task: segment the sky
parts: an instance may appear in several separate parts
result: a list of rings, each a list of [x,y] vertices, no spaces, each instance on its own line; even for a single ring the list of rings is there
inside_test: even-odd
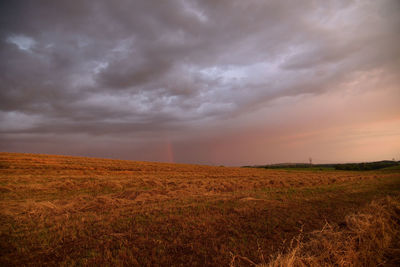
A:
[[[0,151],[74,155],[147,161],[226,165],[268,164],[282,162],[307,162],[310,157],[317,163],[356,162],[400,158],[400,2],[396,0],[302,0],[294,1],[276,0],[177,0],[155,1],[146,0],[40,1],[5,0],[0,5]]]

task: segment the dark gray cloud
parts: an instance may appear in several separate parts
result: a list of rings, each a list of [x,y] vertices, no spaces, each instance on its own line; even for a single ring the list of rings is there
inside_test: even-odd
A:
[[[400,4],[396,0],[368,1],[343,1],[339,0],[317,1],[234,1],[230,0],[190,1],[181,0],[171,1],[27,1],[2,1],[0,9],[0,114],[2,139],[7,140],[16,135],[65,134],[110,135],[128,139],[136,137],[143,140],[143,135],[163,138],[164,134],[189,134],[197,129],[254,111],[269,105],[277,99],[307,94],[316,95],[339,89],[361,75],[378,70],[397,82],[396,73],[400,73],[400,51],[397,46],[400,41]]]

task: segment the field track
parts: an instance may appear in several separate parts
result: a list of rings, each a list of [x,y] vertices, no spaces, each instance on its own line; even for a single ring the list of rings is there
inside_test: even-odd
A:
[[[229,266],[233,255],[243,255],[255,262],[260,262],[260,254],[266,258],[286,246],[284,241],[290,240],[301,231],[308,232],[322,228],[326,223],[341,224],[347,214],[357,212],[373,200],[387,196],[399,197],[400,188],[400,170],[389,170],[361,172],[338,171],[276,170],[143,162],[62,156],[9,153],[0,153],[0,265],[85,265],[176,266]]]

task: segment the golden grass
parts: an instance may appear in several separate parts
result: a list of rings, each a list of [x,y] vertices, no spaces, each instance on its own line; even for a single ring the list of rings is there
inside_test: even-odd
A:
[[[263,248],[263,255],[275,254],[284,240],[290,240],[297,235],[301,226],[306,233],[323,227],[326,219],[333,224],[342,221],[345,215],[358,209],[375,198],[391,195],[398,195],[400,190],[400,172],[295,171],[273,170],[127,161],[63,156],[5,153],[0,153],[0,252],[0,265],[57,265],[160,266],[228,266],[232,255],[246,255],[251,262],[261,262],[259,248]]]
[[[400,198],[387,197],[370,203],[363,211],[346,216],[345,221],[338,225],[331,225],[327,222],[322,230],[314,231],[308,234],[301,234],[292,240],[286,253],[279,253],[268,263],[262,257],[262,263],[257,264],[247,258],[233,255],[231,267],[235,266],[235,262],[239,261],[243,261],[257,267],[295,267],[318,266],[399,266],[400,262]]]
[[[270,267],[290,266],[379,266],[400,264],[400,204],[400,200],[388,197],[382,200],[372,202],[363,213],[358,213],[347,216],[343,229],[331,226],[328,224],[322,230],[311,233],[310,240],[303,242],[299,240],[294,248],[286,254],[279,254],[273,261],[266,265]]]

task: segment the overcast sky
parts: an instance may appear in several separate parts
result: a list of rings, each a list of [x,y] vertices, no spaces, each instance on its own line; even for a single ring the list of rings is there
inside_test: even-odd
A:
[[[316,163],[362,161],[400,158],[400,2],[396,0],[320,1],[217,0],[121,1],[21,1],[0,1],[0,151],[79,155],[151,161],[235,165],[307,161],[310,156]]]

